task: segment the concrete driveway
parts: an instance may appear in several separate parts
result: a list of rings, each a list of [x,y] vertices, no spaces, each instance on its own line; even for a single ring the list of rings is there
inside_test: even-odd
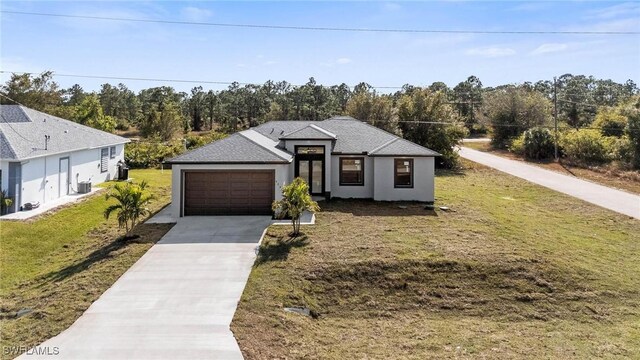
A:
[[[464,147],[461,147],[459,151],[460,156],[467,159],[493,168],[554,190],[628,216],[640,219],[640,196],[569,176],[528,164]]]
[[[69,328],[57,336],[40,345],[40,349],[59,347],[59,356],[44,356],[41,358],[83,359],[242,359],[242,355],[229,326],[255,259],[255,249],[265,228],[271,224],[269,216],[234,216],[230,217],[184,217],[155,245],[142,257]],[[30,360],[38,356],[22,356]]]

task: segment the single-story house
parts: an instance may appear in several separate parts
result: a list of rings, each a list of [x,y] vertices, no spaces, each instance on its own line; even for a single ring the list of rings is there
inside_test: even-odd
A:
[[[117,178],[117,163],[124,160],[124,146],[128,139],[22,106],[18,105],[0,105],[0,189],[5,190],[14,203],[8,211],[13,212],[21,210],[25,204],[45,204],[78,191],[78,183],[83,182],[100,183]]]
[[[307,181],[312,195],[327,198],[361,198],[385,201],[411,201],[434,202],[434,158],[438,153],[356,119],[342,116],[320,121],[272,121],[232,135],[176,157],[168,161],[172,168],[172,217],[195,215],[270,214],[272,201],[281,198],[281,187],[299,176]]]

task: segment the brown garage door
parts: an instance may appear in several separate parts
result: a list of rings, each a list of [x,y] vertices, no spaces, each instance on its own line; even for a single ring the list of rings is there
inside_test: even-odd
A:
[[[274,198],[274,179],[275,175],[273,170],[259,171],[184,171],[184,215],[245,215],[272,214],[271,205]]]

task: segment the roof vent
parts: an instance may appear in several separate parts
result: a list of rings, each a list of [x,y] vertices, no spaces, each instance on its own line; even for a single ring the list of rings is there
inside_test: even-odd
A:
[[[284,130],[281,130],[280,135],[284,134]]]
[[[273,127],[270,132],[271,135],[273,133],[275,129]]]

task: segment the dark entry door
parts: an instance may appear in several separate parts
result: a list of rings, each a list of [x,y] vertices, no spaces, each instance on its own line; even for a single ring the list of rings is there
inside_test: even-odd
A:
[[[298,146],[296,150],[295,176],[304,179],[309,185],[311,195],[323,195],[325,191],[324,177],[325,179],[324,147]]]

